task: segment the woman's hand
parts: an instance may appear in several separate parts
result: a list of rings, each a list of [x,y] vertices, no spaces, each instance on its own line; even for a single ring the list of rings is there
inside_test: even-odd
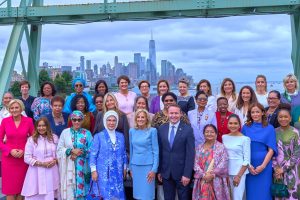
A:
[[[155,174],[156,176],[155,172],[151,171],[150,171],[147,176],[147,180],[149,184],[150,183],[155,179]]]
[[[82,155],[83,153],[82,149],[74,148],[76,149],[72,149],[71,153],[75,155],[77,156],[75,157]]]
[[[125,168],[123,171],[123,179],[126,180],[127,176],[127,170]]]
[[[97,171],[93,171],[95,172],[92,172],[92,179],[93,181],[97,181],[98,180],[98,176]]]
[[[261,165],[260,165],[255,168],[255,172],[258,174],[262,172],[265,168],[265,166]]]
[[[213,174],[209,172],[208,172],[204,175],[203,179],[207,182],[209,182],[213,180],[214,178],[214,174]]]
[[[46,169],[47,168],[51,168],[56,165],[57,161],[55,158],[54,160],[50,161],[44,163]]]
[[[257,175],[257,173],[252,165],[249,165],[248,170],[249,168],[249,172],[253,175]]]
[[[12,149],[10,152],[11,155],[15,158],[21,158],[22,157],[24,153],[23,150],[17,149]]]
[[[278,175],[282,175],[284,172],[282,168],[281,167],[277,167],[276,169],[275,167],[275,174]]]
[[[234,186],[237,187],[238,187],[239,183],[240,183],[240,179],[242,179],[238,176],[234,176],[233,183]]]

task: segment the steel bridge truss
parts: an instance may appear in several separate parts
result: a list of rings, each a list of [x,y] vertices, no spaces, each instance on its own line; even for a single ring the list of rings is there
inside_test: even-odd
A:
[[[104,1],[100,3],[79,4],[67,5],[49,5],[45,6],[43,0],[21,0],[19,6],[13,7],[11,0],[0,0],[0,25],[13,25],[13,27],[0,73],[0,97],[9,87],[11,78],[18,55],[19,55],[25,78],[31,83],[31,94],[36,95],[38,88],[38,68],[40,60],[40,51],[41,43],[42,25],[47,24],[70,24],[85,23],[107,21],[141,21],[180,18],[211,18],[235,16],[250,15],[283,14],[288,14],[291,16],[292,38],[292,52],[291,56],[295,74],[300,80],[300,62],[299,58],[300,38],[300,0],[199,0],[158,0],[142,1],[120,2],[113,0],[113,2]],[[24,61],[21,47],[21,43],[24,33],[26,38],[29,52],[27,68]]]

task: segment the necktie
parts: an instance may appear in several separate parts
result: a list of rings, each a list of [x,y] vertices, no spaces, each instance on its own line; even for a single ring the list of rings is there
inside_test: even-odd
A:
[[[175,129],[174,131],[175,127],[176,126],[172,126],[172,128],[170,134],[170,140],[169,142],[170,144],[171,149],[174,141],[175,135]]]

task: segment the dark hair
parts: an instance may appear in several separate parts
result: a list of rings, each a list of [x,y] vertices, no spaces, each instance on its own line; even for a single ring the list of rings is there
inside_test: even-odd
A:
[[[278,109],[279,109],[278,113],[281,111],[285,110],[286,111],[291,115],[291,105],[287,103],[281,103],[280,105],[279,103]]]
[[[237,97],[236,92],[236,87],[234,81],[230,78],[225,78],[224,80],[223,78],[223,82],[222,80],[220,91],[221,89],[221,93],[224,97],[226,95],[225,93],[224,86],[226,82],[231,82],[232,86],[233,86],[232,95],[233,100],[236,100]]]
[[[198,96],[202,94],[206,96],[208,99],[208,96],[204,91],[200,90],[196,93],[195,98],[197,101]]]
[[[217,135],[218,135],[218,131],[215,125],[213,124],[208,124],[204,126],[203,131],[203,136],[205,132],[205,131],[208,127],[212,127],[214,130],[216,134]]]
[[[217,101],[217,105],[220,100],[225,100],[228,104],[228,99],[226,97],[222,97],[222,96],[218,98]]]
[[[52,104],[53,106],[54,102],[61,102],[63,107],[65,103],[64,97],[63,99],[61,96],[54,96],[51,100],[51,106]]]
[[[118,85],[119,85],[119,84],[122,79],[126,81],[127,81],[128,84],[130,84],[130,80],[128,76],[124,75],[122,75],[118,77],[117,81]]]
[[[176,103],[177,101],[177,96],[172,92],[165,92],[167,93],[163,94],[162,98],[162,102],[164,102],[164,101],[167,96],[171,96],[175,101]]]
[[[93,97],[93,103],[96,104],[95,100],[96,102],[96,98],[101,97],[103,98],[101,99],[104,99],[104,95],[99,93],[95,93]]]
[[[147,98],[143,96],[139,96],[135,98],[134,111],[138,110],[136,109],[137,103],[139,99],[144,99],[144,100],[146,103],[146,109],[149,113],[149,106]]]
[[[48,85],[46,84],[50,85],[51,89],[52,87],[52,96],[55,96],[56,92],[56,90],[54,84],[48,81],[44,81],[46,82],[43,82],[40,88],[40,93],[42,97],[45,96],[43,92],[43,87],[44,89],[45,85]]]
[[[242,126],[241,121],[238,115],[236,114],[231,114],[230,116],[229,114],[228,121],[232,118],[236,118],[237,119],[240,126],[241,127]]]
[[[170,91],[170,87],[168,81],[163,79],[161,80],[159,80],[157,84],[157,93],[159,96],[159,85],[162,83],[166,83],[166,84],[168,88],[168,93]]]
[[[207,84],[209,89],[207,95],[210,96],[212,95],[212,91],[210,82],[208,80],[204,79],[202,79],[202,81],[201,79],[197,85],[196,90],[199,91],[200,90],[200,86],[202,83],[206,83]]]
[[[30,83],[26,80],[21,81],[19,84],[20,84],[20,88],[21,90],[21,86],[26,85],[28,85],[29,90],[30,88]]]
[[[278,99],[280,100],[281,99],[281,95],[279,91],[275,90],[273,90],[268,93],[270,94],[271,93],[275,93]]]
[[[250,105],[254,103],[257,103],[258,101],[255,93],[251,86],[245,85],[247,86],[244,86],[240,89],[239,94],[236,105],[237,108],[240,109],[243,107],[244,103],[243,99],[242,98],[242,92],[244,89],[248,89],[250,91],[251,95],[250,101],[249,103]]]
[[[95,88],[95,94],[96,94],[100,93],[98,91],[98,87],[100,84],[104,84],[106,89],[105,90],[105,94],[103,94],[104,96],[107,92],[108,94],[108,87],[106,81],[102,80],[98,80],[96,83]]]
[[[85,96],[81,94],[76,94],[78,95],[75,95],[71,101],[71,108],[72,112],[75,110],[77,110],[76,105],[80,99],[83,99],[85,103],[85,107],[84,112],[88,112],[89,104],[86,97]]]
[[[146,83],[150,89],[150,84],[147,80],[143,80],[139,82],[138,87],[140,90],[141,84]]]
[[[267,80],[265,75],[263,75],[259,74],[261,75],[257,75],[255,82],[256,82],[258,78],[260,78],[264,79],[264,80],[266,84],[265,89],[266,92],[267,90]],[[256,83],[255,84],[256,86]]]
[[[258,107],[262,112],[263,113],[262,118],[262,123],[263,127],[266,127],[268,124],[267,115],[266,117],[266,112],[263,105],[257,102],[252,104],[251,105],[248,110],[247,113],[247,119],[246,124],[247,126],[251,126],[253,123],[254,122],[251,116],[251,111],[254,107]]]

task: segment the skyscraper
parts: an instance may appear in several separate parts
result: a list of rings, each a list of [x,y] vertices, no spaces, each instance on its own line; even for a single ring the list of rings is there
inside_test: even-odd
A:
[[[91,68],[91,60],[86,60],[86,69],[90,70]]]
[[[80,70],[84,72],[85,70],[85,58],[86,57],[82,56],[80,58]]]
[[[150,71],[147,72],[150,72],[150,80],[151,84],[155,84],[156,82],[156,56],[155,41],[154,42],[152,31],[151,32],[151,40],[149,42],[149,65]]]
[[[139,78],[141,74],[141,53],[134,53],[134,63],[136,63],[137,67],[137,78]]]

